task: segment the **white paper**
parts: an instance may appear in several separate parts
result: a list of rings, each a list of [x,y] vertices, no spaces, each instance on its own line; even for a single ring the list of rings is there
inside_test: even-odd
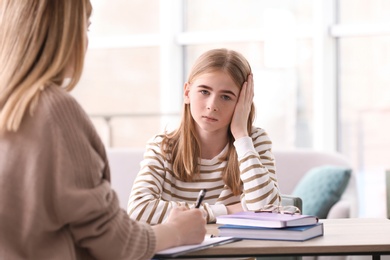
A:
[[[237,240],[236,239],[232,237],[206,237],[203,242],[199,244],[180,246],[171,248],[157,252],[156,255],[164,256],[165,255],[170,255],[170,256],[183,254],[189,252],[203,249],[214,246],[221,245],[225,243],[233,242]]]

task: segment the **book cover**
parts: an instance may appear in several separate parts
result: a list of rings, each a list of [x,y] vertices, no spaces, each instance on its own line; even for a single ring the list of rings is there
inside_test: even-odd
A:
[[[311,239],[319,236],[323,236],[323,223],[317,223],[313,225],[281,228],[270,228],[256,227],[233,225],[223,225],[219,227],[219,236],[224,237],[226,236],[231,237],[235,237],[245,239],[273,240],[298,241],[303,241]]]
[[[216,217],[216,224],[228,224],[235,225],[252,226],[274,228],[278,228],[299,226],[312,225],[318,223],[318,219],[316,216],[308,215],[303,215],[293,214],[295,215],[277,213],[259,212],[251,212],[247,211],[228,215],[223,215]]]

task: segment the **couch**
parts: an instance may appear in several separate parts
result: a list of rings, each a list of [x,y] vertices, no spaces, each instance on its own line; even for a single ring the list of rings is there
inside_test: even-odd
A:
[[[291,194],[298,197],[300,195],[294,192],[297,190],[297,186],[302,185],[303,180],[308,177],[308,173],[315,174],[323,174],[322,179],[318,178],[316,179],[323,182],[329,182],[329,186],[332,185],[337,186],[337,183],[333,182],[330,179],[324,178],[328,175],[334,177],[333,173],[341,173],[337,176],[347,176],[344,180],[346,184],[340,183],[340,196],[330,208],[326,215],[326,218],[343,218],[358,217],[358,196],[355,172],[346,157],[337,152],[327,152],[308,149],[295,149],[293,150],[278,150],[274,151],[279,186],[282,194]],[[302,197],[304,206],[306,200]],[[310,181],[316,180],[315,176]],[[326,194],[319,194],[322,196],[326,196]],[[332,192],[338,192],[334,190]]]
[[[278,181],[281,193],[284,194],[282,204],[291,204],[290,197],[295,202],[294,190],[308,171],[317,167],[327,166],[331,165],[349,168],[351,167],[348,161],[341,154],[309,150],[307,149],[298,149],[294,150],[274,150],[275,159]],[[111,176],[112,186],[118,195],[121,207],[127,209],[127,203],[133,182],[140,168],[140,163],[143,158],[144,149],[140,148],[108,148],[107,153],[111,170]],[[345,218],[357,216],[357,192],[354,172],[353,170],[347,186],[343,192],[341,197],[330,209],[327,218]],[[302,204],[305,205],[305,199]]]

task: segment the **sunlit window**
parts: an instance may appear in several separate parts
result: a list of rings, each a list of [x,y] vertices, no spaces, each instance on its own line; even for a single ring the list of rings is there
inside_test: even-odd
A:
[[[340,149],[352,162],[359,176],[359,184],[362,200],[362,206],[365,210],[364,215],[369,216],[385,216],[385,178],[385,171],[390,168],[390,138],[387,137],[390,132],[390,28],[390,1],[368,0],[363,1],[341,0],[340,5],[340,18],[341,26],[339,30],[345,34],[340,39],[340,69],[339,78],[340,106],[339,110],[340,116]],[[387,31],[382,29],[388,27]],[[354,4],[354,8],[349,7]]]
[[[89,45],[83,77],[78,87],[72,92],[88,113],[107,147],[144,147],[148,139],[160,132],[174,128],[180,119],[184,83],[195,59],[206,50],[223,47],[239,51],[247,58],[253,68],[255,84],[256,125],[267,130],[274,144],[274,149],[309,148],[324,150],[337,150],[347,156],[357,174],[362,207],[361,216],[384,216],[384,169],[390,169],[390,140],[387,136],[390,128],[390,0],[323,0],[319,1],[303,0],[279,0],[275,1],[243,0],[179,0],[175,1],[153,0],[117,1],[91,0],[94,8],[89,36]]]

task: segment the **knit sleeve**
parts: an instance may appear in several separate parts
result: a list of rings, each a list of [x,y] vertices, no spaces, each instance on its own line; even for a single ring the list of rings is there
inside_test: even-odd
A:
[[[165,158],[161,151],[160,142],[161,144],[161,137],[157,136],[146,144],[146,151],[143,159],[141,163],[141,168],[133,184],[129,200],[127,211],[130,217],[136,220],[153,224],[163,223],[167,218],[171,210],[176,207],[183,206],[189,208],[194,208],[200,190],[203,189],[211,190],[216,193],[223,187],[223,181],[219,174],[217,174],[218,166],[214,166],[214,177],[204,178],[194,182],[184,182],[177,179],[173,173],[170,158]],[[207,223],[215,222],[215,216],[220,215],[227,214],[226,206],[221,203],[215,205],[216,198],[211,205],[206,198],[200,207],[208,213]],[[214,198],[219,196],[211,195]]]
[[[46,96],[42,98],[46,105],[47,116],[50,117],[46,139],[46,149],[52,149],[52,157],[48,171],[52,180],[53,217],[72,234],[72,238],[77,250],[81,252],[87,252],[97,259],[147,259],[152,257],[156,246],[156,239],[153,231],[150,226],[136,222],[130,219],[124,210],[120,209],[117,196],[110,186],[110,175],[104,147],[90,120],[75,100],[66,94],[58,93],[51,96]]]
[[[272,143],[265,131],[260,128],[254,128],[251,137],[245,137],[238,139],[234,142],[238,156],[240,172],[240,177],[243,183],[243,192],[241,198],[241,203],[244,209],[253,211],[258,210],[265,205],[270,204],[280,204],[280,197],[275,170],[274,157],[271,151]]]

